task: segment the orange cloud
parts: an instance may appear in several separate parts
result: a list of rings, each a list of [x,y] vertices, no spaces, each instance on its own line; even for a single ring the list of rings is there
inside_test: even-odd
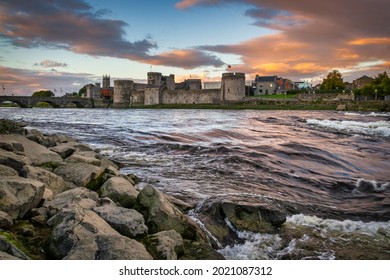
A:
[[[377,45],[390,44],[390,37],[379,37],[377,38],[360,38],[349,42],[350,45]]]
[[[202,0],[183,0],[175,4],[175,7],[179,9],[186,9],[193,6],[198,4],[202,2]]]

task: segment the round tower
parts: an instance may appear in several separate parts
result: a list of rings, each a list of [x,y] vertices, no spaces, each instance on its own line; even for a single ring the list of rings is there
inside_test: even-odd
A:
[[[241,101],[244,99],[245,95],[245,73],[223,73],[222,75],[221,92],[221,97],[222,101],[232,102],[237,101]]]
[[[129,107],[131,93],[133,89],[133,81],[129,80],[115,80],[114,83],[113,105],[114,108],[125,108]]]
[[[111,88],[110,87],[110,76],[108,75],[103,75],[102,83],[102,87],[105,89]]]

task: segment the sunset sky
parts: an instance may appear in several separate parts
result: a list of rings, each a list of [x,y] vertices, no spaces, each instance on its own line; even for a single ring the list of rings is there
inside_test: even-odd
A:
[[[2,94],[30,95],[38,89],[56,89],[56,95],[77,91],[87,83],[101,82],[102,74],[109,74],[112,80],[125,78],[144,83],[147,71],[161,72],[165,75],[176,74],[176,83],[188,78],[200,78],[204,81],[220,80],[221,74],[227,70],[227,65],[232,65],[231,71],[246,73],[247,80],[254,79],[255,75],[276,75],[296,81],[308,80],[318,84],[332,69],[338,69],[347,82],[364,75],[374,76],[384,71],[390,72],[390,0],[330,0],[326,1],[300,0],[291,1],[283,0],[150,0],[146,1],[96,0],[0,0],[0,83],[5,86]]]

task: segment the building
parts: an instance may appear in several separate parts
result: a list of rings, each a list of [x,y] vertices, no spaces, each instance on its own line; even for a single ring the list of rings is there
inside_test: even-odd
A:
[[[366,85],[370,85],[374,80],[374,79],[365,75],[353,81],[353,89],[360,89]]]
[[[313,87],[313,85],[307,81],[301,81],[297,82],[294,82],[295,86],[300,90],[311,90]]]
[[[298,89],[298,87],[291,80],[276,76],[277,75],[271,76],[262,76],[256,75],[256,77],[253,83],[253,87],[252,87],[254,95],[264,95],[281,94],[285,94],[287,91],[292,90]]]
[[[218,81],[214,82],[204,82],[203,85],[203,89],[221,89],[221,81]]]
[[[95,83],[95,85],[90,84],[86,86],[86,91],[84,95],[84,97],[88,98],[97,99],[112,99],[114,91],[114,88],[110,86],[110,76],[106,75],[103,75],[102,80],[103,87],[102,85],[102,88],[100,83]]]

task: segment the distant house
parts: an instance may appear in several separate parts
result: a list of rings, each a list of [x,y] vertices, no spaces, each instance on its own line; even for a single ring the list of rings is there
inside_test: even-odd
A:
[[[288,92],[286,91],[297,89],[297,87],[291,80],[276,76],[277,75],[271,76],[262,76],[256,75],[256,77],[253,83],[253,87],[252,87],[255,95],[263,95],[282,94]]]
[[[365,75],[353,81],[353,89],[360,89],[366,85],[367,85],[371,84],[374,80],[374,79]]]
[[[313,88],[312,84],[307,81],[300,81],[298,82],[294,82],[294,83],[298,89],[302,90],[306,90],[309,89],[309,90]]]
[[[352,91],[354,88],[354,84],[349,82],[344,82],[344,89],[347,91]]]

